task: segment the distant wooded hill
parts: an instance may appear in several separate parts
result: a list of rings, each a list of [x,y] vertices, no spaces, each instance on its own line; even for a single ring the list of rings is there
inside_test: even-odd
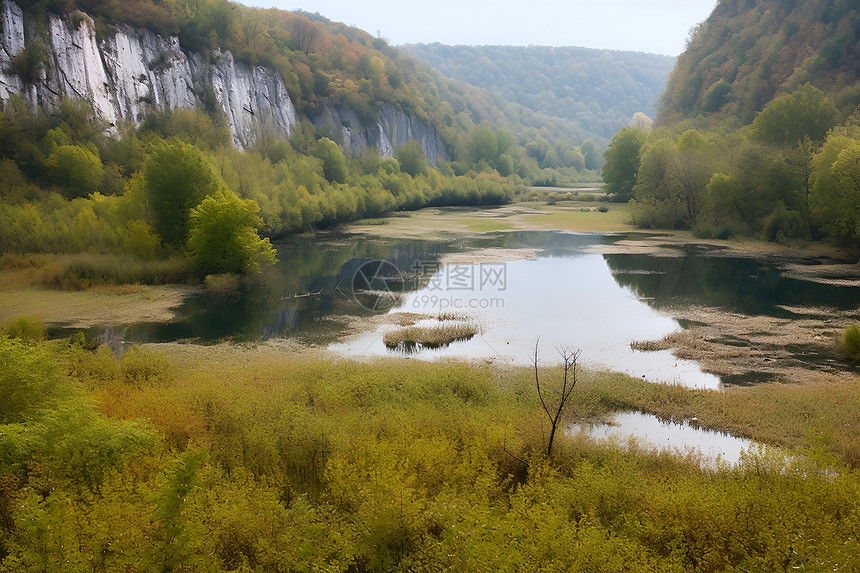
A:
[[[860,251],[860,81],[860,8],[855,0],[720,0],[709,18],[694,29],[670,79],[653,130],[626,127],[614,135],[605,154],[602,172],[608,193],[620,201],[632,200],[631,218],[636,225],[647,228],[690,228],[699,237],[726,238],[735,234],[795,245],[821,239]]]
[[[508,100],[544,114],[569,120],[601,138],[609,138],[639,111],[654,118],[659,97],[665,86],[675,61],[673,57],[637,52],[599,50],[577,47],[515,46],[452,46],[435,43],[400,46],[406,53],[424,59],[446,76],[500,93]]]
[[[695,29],[669,80],[658,118],[658,124],[666,124],[703,115],[707,119],[710,115],[715,123],[749,124],[763,107],[774,98],[791,92],[807,82],[822,90],[841,111],[850,111],[860,103],[860,86],[856,83],[860,72],[860,17],[856,0],[720,0],[710,17]]]

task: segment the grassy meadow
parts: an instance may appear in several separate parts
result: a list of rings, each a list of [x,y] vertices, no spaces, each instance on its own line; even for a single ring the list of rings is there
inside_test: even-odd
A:
[[[429,363],[407,359],[366,362],[315,357],[270,345],[205,347],[175,344],[132,348],[119,357],[80,338],[41,343],[37,332],[23,338],[0,337],[0,390],[5,396],[0,428],[0,571],[714,571],[855,570],[860,564],[860,476],[857,472],[860,388],[848,382],[826,386],[765,385],[717,392],[651,384],[614,374],[584,371],[575,390],[566,419],[596,419],[615,410],[642,409],[670,419],[697,416],[700,425],[729,429],[774,446],[750,452],[737,467],[710,467],[693,452],[681,457],[632,444],[598,444],[579,434],[558,436],[551,459],[544,455],[549,426],[537,396],[531,369],[460,363]],[[541,371],[544,387],[551,389],[561,373],[549,367]]]

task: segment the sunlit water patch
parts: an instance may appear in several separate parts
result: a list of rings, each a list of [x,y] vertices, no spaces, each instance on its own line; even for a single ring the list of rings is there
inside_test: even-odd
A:
[[[678,322],[655,310],[636,296],[631,289],[618,285],[602,255],[579,253],[561,257],[539,257],[535,259],[481,264],[445,264],[431,276],[426,286],[406,296],[390,313],[453,314],[467,317],[481,326],[481,332],[468,340],[421,352],[418,356],[429,359],[444,357],[487,358],[517,364],[527,364],[532,361],[536,340],[540,340],[541,359],[549,363],[558,361],[557,349],[567,347],[581,350],[584,363],[593,367],[610,369],[655,382],[677,383],[688,387],[718,388],[719,377],[703,372],[695,361],[677,359],[669,351],[642,352],[629,348],[632,341],[658,339],[680,330]],[[392,353],[383,342],[385,332],[395,327],[385,325],[348,341],[331,345],[335,352],[356,356],[378,356]]]
[[[576,424],[569,427],[567,432],[572,434],[583,432],[599,440],[611,440],[623,446],[631,438],[648,447],[677,451],[682,453],[688,450],[700,453],[705,461],[715,466],[718,461],[731,465],[737,465],[741,458],[742,452],[758,446],[755,442],[724,433],[700,429],[686,422],[681,423],[665,422],[652,415],[639,412],[616,413],[608,424]]]
[[[613,254],[612,244],[631,236],[529,231],[413,239],[404,239],[333,233],[293,237],[277,243],[279,263],[235,297],[224,298],[208,292],[188,297],[172,322],[113,325],[111,338],[121,343],[184,341],[201,343],[291,338],[312,347],[321,346],[351,356],[390,356],[382,336],[397,325],[379,326],[381,313],[409,311],[439,322],[440,316],[477,325],[479,333],[467,340],[457,337],[437,350],[423,344],[409,356],[430,359],[447,356],[530,364],[536,338],[541,337],[541,360],[547,364],[558,360],[556,346],[582,348],[582,361],[656,382],[675,382],[689,386],[714,388],[718,378],[702,372],[696,363],[675,358],[670,351],[646,352],[630,349],[630,341],[654,341],[690,325],[670,318],[684,307],[714,308],[744,314],[792,318],[805,309],[855,309],[860,307],[860,288],[812,283],[783,276],[778,268],[756,260],[724,256],[706,249],[664,249],[660,254]],[[824,360],[805,349],[787,348],[798,361],[818,367]],[[373,305],[373,292],[393,285],[399,288],[380,308]],[[362,270],[375,268],[373,262],[395,275],[390,283]],[[73,329],[53,328],[52,336],[68,336]],[[104,325],[87,331],[92,337],[106,334]],[[748,382],[726,378],[723,384]]]

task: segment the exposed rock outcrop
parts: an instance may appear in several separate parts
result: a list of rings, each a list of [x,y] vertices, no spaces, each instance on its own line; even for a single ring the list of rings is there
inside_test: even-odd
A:
[[[176,37],[163,38],[145,30],[120,25],[116,34],[99,42],[90,18],[75,18],[72,22],[50,14],[47,22],[48,64],[35,84],[27,87],[16,75],[7,72],[12,59],[22,51],[30,39],[29,26],[21,9],[11,1],[3,0],[3,20],[2,49],[0,53],[0,97],[7,99],[14,93],[22,94],[31,104],[52,107],[63,97],[87,99],[103,119],[112,124],[121,121],[140,122],[148,106],[164,109],[190,108],[200,105],[211,93],[226,116],[236,145],[242,148],[254,145],[260,125],[266,125],[282,137],[287,137],[297,120],[295,108],[280,77],[264,68],[246,66],[235,62],[232,54],[215,51],[208,57],[183,51]]]
[[[298,119],[295,107],[281,77],[267,68],[249,66],[235,60],[232,53],[216,50],[206,55],[184,51],[176,37],[163,38],[147,30],[121,25],[113,36],[97,40],[93,21],[87,17],[62,18],[50,14],[44,27],[47,32],[47,63],[38,78],[27,86],[19,76],[10,71],[10,65],[29,43],[39,40],[39,23],[29,21],[19,6],[10,0],[2,0],[2,33],[0,37],[0,99],[6,101],[14,94],[22,95],[31,105],[54,107],[63,97],[79,98],[89,100],[99,115],[112,125],[122,121],[140,123],[149,107],[171,110],[198,107],[214,101],[226,116],[236,147],[247,148],[255,143],[262,128],[282,137],[289,136]],[[439,134],[422,120],[410,117],[392,107],[383,108],[379,121],[364,121],[352,110],[325,105],[316,125],[330,124],[342,132],[344,145],[353,155],[359,155],[368,146],[375,146],[383,156],[391,156],[395,147],[410,139],[419,140],[432,163],[448,156]]]
[[[439,159],[450,161],[448,153],[437,131],[422,120],[407,115],[392,106],[382,107],[380,120],[365,120],[351,109],[337,108],[328,102],[321,107],[321,112],[314,120],[315,125],[341,134],[344,148],[355,157],[360,157],[366,147],[376,147],[382,157],[392,157],[395,148],[410,140],[418,141],[422,146],[429,164],[435,165]]]

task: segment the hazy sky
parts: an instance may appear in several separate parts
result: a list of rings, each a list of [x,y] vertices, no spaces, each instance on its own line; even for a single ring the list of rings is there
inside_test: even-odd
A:
[[[486,44],[575,46],[651,52],[676,56],[682,52],[689,28],[708,17],[717,0],[487,0],[479,2],[472,0],[330,0],[240,0],[247,5],[317,12],[330,19],[360,28],[374,35],[378,33],[395,45],[407,43]]]

